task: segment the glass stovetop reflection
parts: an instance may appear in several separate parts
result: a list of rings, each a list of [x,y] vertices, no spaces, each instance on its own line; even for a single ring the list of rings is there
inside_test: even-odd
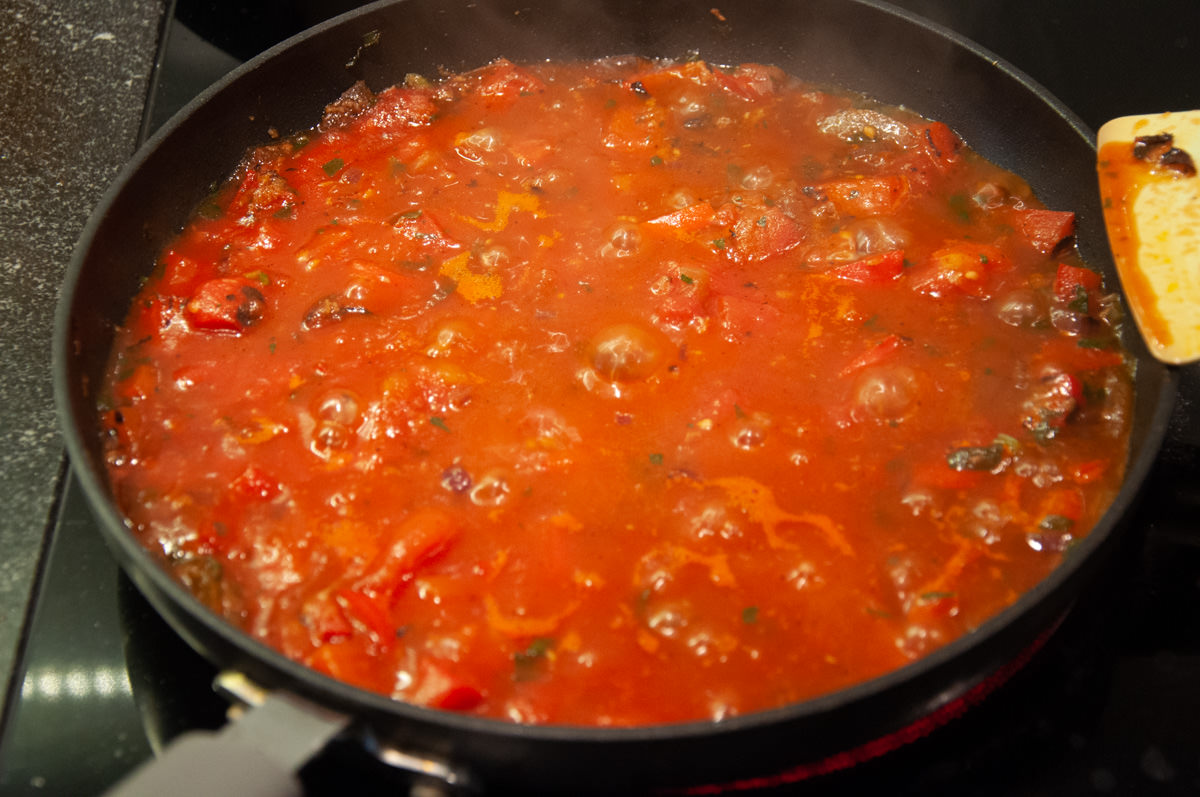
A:
[[[1200,368],[1183,371],[1181,396],[1164,449],[1122,549],[1047,644],[1007,685],[951,724],[882,759],[790,789],[808,794],[980,795],[1200,794],[1200,408]],[[96,795],[184,729],[219,727],[226,705],[209,688],[215,671],[164,624],[117,569],[94,524],[80,492],[68,475],[44,563],[20,661],[23,673],[0,736],[0,795]],[[240,61],[182,26],[179,9],[172,21],[145,127],[152,130],[189,98]],[[337,773],[341,752],[335,751],[305,772],[311,794],[346,793]],[[395,782],[356,789],[356,793],[394,792]],[[180,1],[181,10],[202,14],[210,3]],[[903,3],[919,11],[931,2]],[[252,50],[273,41],[244,45]]]

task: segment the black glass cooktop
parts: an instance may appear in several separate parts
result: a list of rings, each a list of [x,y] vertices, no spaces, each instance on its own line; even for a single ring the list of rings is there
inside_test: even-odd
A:
[[[777,791],[825,794],[959,795],[1188,795],[1200,793],[1200,408],[1200,366],[1181,371],[1181,391],[1165,445],[1122,549],[1045,645],[1006,685],[952,723],[878,760]],[[78,489],[67,475],[49,537],[0,741],[0,793],[8,796],[98,794],[184,729],[219,727],[226,705],[209,688],[215,672],[171,632],[120,573],[104,546]],[[966,4],[943,0],[910,0],[899,4],[955,28],[1029,72],[1095,128],[1107,117],[1129,113],[1200,106],[1194,79],[1200,59],[1200,8],[1191,0],[1152,5],[1056,0]],[[223,72],[284,37],[358,3],[351,2],[180,0],[170,13],[145,125],[147,133]],[[351,753],[335,750],[305,770],[311,794],[349,794],[339,773]],[[1130,79],[1106,46],[1135,41],[1138,79]],[[372,787],[355,776],[353,793],[405,793],[403,781],[388,779]]]

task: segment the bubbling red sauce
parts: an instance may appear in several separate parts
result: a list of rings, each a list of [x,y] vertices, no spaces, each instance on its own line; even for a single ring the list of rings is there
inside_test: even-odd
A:
[[[1103,513],[1124,476],[1132,365],[1113,333],[1114,300],[1073,248],[1073,214],[1042,207],[1024,181],[976,156],[947,126],[856,96],[817,89],[764,65],[725,68],[624,58],[585,63],[494,64],[433,82],[417,77],[376,93],[359,84],[330,106],[317,129],[254,149],[167,247],[119,333],[101,408],[112,488],[134,534],[202,601],[248,635],[321,672],[398,700],[519,722],[625,726],[728,717],[808,699],[898,669],[976,628],[1045,577]]]

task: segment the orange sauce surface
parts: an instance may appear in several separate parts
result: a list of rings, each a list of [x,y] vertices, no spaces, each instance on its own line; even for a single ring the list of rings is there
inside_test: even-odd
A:
[[[824,694],[901,667],[975,628],[1043,578],[1104,511],[1123,478],[1131,388],[1128,363],[1105,319],[1111,299],[1071,246],[1072,214],[1042,209],[1024,182],[977,157],[945,125],[803,84],[772,68],[616,59],[587,64],[491,65],[473,72],[371,92],[359,87],[330,108],[320,129],[256,149],[164,252],[119,335],[102,412],[112,486],[134,532],[200,599],[250,635],[317,669],[395,699],[522,722],[630,725],[728,717]]]

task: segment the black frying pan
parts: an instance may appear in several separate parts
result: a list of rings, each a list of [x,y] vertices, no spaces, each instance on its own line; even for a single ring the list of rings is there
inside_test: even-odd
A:
[[[326,104],[359,78],[376,90],[401,80],[405,73],[471,69],[501,55],[517,62],[624,54],[682,57],[694,52],[713,63],[765,62],[811,81],[843,86],[945,121],[982,155],[1026,177],[1047,206],[1077,211],[1079,247],[1086,259],[1118,284],[1106,246],[1094,174],[1093,136],[1070,112],[1016,70],[947,31],[870,0],[733,0],[713,11],[714,0],[668,0],[644,4],[631,0],[500,0],[410,0],[375,4],[308,31],[251,61],[211,88],[156,134],[123,171],[91,218],[75,253],[58,310],[54,355],[56,393],[72,464],[112,550],[139,590],[187,641],[221,667],[239,671],[276,693],[299,696],[266,719],[271,749],[285,743],[271,730],[313,724],[313,739],[286,752],[301,760],[321,739],[349,722],[363,735],[416,755],[444,760],[485,788],[528,791],[628,791],[719,784],[790,773],[842,751],[858,749],[928,716],[970,693],[1036,642],[1065,612],[1116,537],[1159,448],[1175,392],[1176,374],[1150,358],[1139,339],[1126,340],[1137,357],[1136,405],[1127,480],[1111,509],[1065,563],[1035,589],[978,631],[901,670],[826,697],[726,721],[627,729],[522,726],[402,704],[328,679],[263,646],[213,615],[167,575],[130,535],[107,490],[95,401],[116,326],[163,245],[183,224],[189,212],[229,173],[247,148],[270,140],[268,131],[290,132],[313,126]],[[207,774],[235,775],[239,767],[214,762]],[[263,741],[257,725],[241,735],[252,748]],[[188,783],[175,779],[176,794]]]

